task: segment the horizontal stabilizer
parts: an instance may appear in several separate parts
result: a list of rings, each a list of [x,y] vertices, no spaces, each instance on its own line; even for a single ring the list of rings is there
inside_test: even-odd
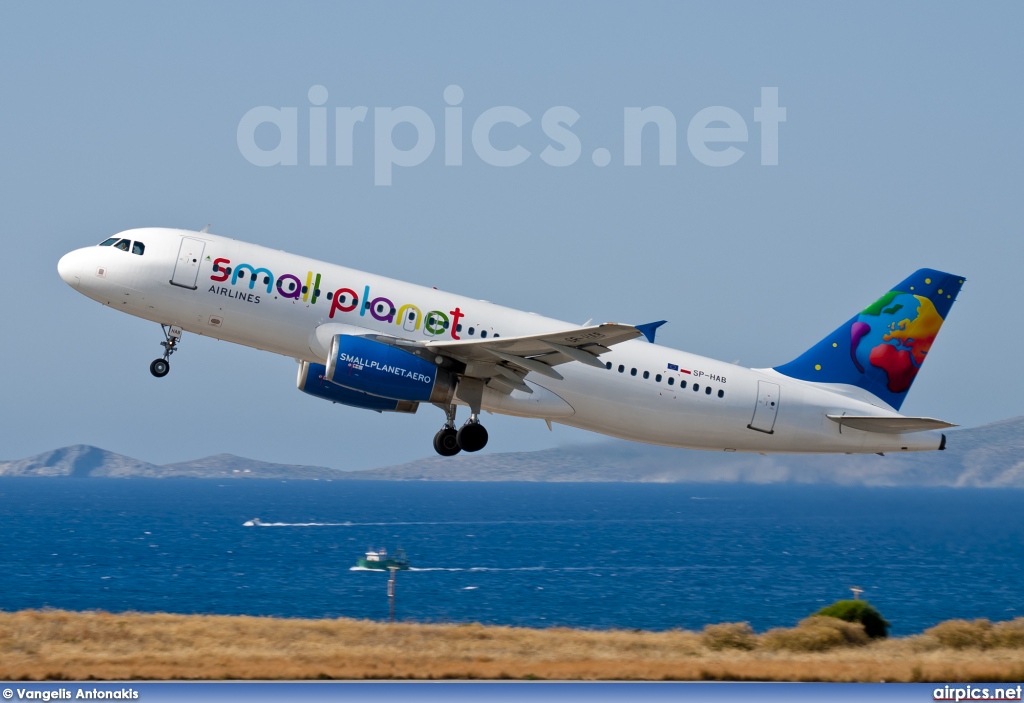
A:
[[[933,418],[923,417],[912,417],[894,416],[890,417],[874,416],[826,415],[829,419],[837,423],[842,427],[848,427],[864,431],[888,434],[898,434],[950,428],[957,425]]]

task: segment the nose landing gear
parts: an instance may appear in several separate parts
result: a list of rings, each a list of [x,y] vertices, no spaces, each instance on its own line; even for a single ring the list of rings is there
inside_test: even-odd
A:
[[[150,365],[150,371],[152,375],[158,378],[162,378],[168,374],[170,369],[169,358],[174,352],[183,333],[181,328],[176,325],[167,326],[162,324],[161,327],[165,337],[165,341],[160,343],[165,351],[162,357],[153,361]]]

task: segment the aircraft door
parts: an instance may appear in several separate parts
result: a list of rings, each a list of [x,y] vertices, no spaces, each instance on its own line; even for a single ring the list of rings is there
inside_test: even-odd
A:
[[[194,290],[198,289],[196,284],[205,244],[202,240],[195,239],[183,236],[181,243],[178,256],[170,283],[173,285]]]
[[[419,319],[421,315],[417,309],[410,307],[403,312],[402,326],[404,331],[412,332],[416,331],[421,321]]]
[[[753,417],[747,428],[765,433],[772,434],[777,415],[780,392],[780,386],[776,383],[758,380],[758,395]]]

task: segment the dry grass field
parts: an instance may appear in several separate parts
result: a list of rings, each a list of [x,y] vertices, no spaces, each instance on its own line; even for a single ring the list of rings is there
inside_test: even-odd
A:
[[[561,628],[535,629],[473,625],[393,624],[348,619],[311,620],[229,616],[198,616],[45,610],[0,613],[0,680],[77,679],[510,679],[593,680],[952,681],[1019,681],[1024,679],[1024,617],[1004,623],[947,621],[921,635],[868,642],[862,627],[830,618],[809,618],[796,627],[756,635],[743,623],[710,626],[703,632],[588,631]]]

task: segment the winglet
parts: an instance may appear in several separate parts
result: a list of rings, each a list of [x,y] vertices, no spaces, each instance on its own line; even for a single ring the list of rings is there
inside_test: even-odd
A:
[[[666,324],[667,320],[663,320],[655,322],[648,323],[641,325],[636,325],[635,328],[643,334],[650,343],[654,343],[656,330],[662,325]]]

